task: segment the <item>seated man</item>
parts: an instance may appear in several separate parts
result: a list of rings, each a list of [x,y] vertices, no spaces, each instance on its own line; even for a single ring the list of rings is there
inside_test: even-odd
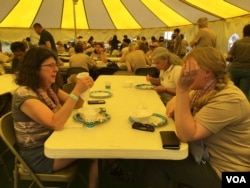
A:
[[[136,69],[141,68],[145,68],[148,66],[146,65],[151,65],[150,61],[149,60],[145,54],[140,48],[139,50],[139,46],[138,42],[133,42],[129,44],[128,49],[129,52],[126,57],[126,61],[127,71],[130,72],[135,72]]]
[[[20,60],[21,62],[23,58],[26,51],[25,46],[22,42],[13,42],[10,47],[10,48],[14,55],[14,58],[12,60],[12,67],[11,72],[14,73],[18,71],[19,70],[19,66]]]
[[[87,71],[94,66],[94,64],[91,58],[87,55],[83,53],[83,44],[80,42],[78,42],[75,46],[75,54],[72,55],[69,60],[70,67],[81,67],[86,69]]]

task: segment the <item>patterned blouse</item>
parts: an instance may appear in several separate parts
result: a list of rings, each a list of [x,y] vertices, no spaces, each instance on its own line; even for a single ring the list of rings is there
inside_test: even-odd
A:
[[[14,122],[14,126],[18,143],[21,150],[31,149],[43,146],[46,139],[50,136],[53,131],[53,130],[46,127],[36,122],[21,111],[20,108],[24,101],[28,99],[35,99],[39,100],[43,102],[41,98],[32,90],[25,86],[20,86],[15,92],[13,96],[12,109],[13,116]]]

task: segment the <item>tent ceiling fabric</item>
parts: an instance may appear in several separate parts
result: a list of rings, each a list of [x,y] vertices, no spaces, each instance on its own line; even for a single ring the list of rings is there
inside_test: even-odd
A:
[[[32,27],[33,23],[38,22],[42,24],[45,28],[52,28],[75,29],[73,5],[75,6],[76,24],[76,29],[138,29],[174,27],[188,25],[196,23],[197,19],[204,16],[208,18],[209,21],[213,21],[236,17],[250,14],[250,0],[163,0],[31,0],[0,0],[0,27],[9,28],[28,28]],[[78,2],[74,5],[73,1],[77,1]]]
[[[228,3],[223,0],[209,1],[209,5],[207,0],[186,0],[186,2],[191,4],[193,6],[205,11],[209,11],[208,12],[221,18],[228,19],[226,18],[236,17],[240,15],[244,15],[248,14],[248,12],[240,8],[236,7],[233,5]]]

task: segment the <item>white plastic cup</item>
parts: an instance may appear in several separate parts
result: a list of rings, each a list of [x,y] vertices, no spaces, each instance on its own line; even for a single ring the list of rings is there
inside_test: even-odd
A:
[[[83,78],[87,76],[89,76],[89,72],[80,72],[82,73],[78,73],[76,77],[79,79]]]
[[[76,77],[78,78],[76,79],[81,79],[85,77],[89,76],[89,72],[80,72],[82,73],[78,73]],[[87,100],[89,96],[89,89],[88,89],[84,92],[80,94],[82,95],[80,95],[82,99]]]
[[[123,86],[127,88],[129,88],[133,87],[133,82],[129,80],[128,80],[124,82]]]

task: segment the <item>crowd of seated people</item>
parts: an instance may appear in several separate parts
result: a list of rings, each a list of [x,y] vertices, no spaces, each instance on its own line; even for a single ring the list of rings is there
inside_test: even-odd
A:
[[[69,54],[67,55],[72,56],[75,52],[75,43],[81,42],[83,46],[83,53],[89,56],[94,60],[101,61],[105,63],[107,62],[107,56],[121,57],[121,62],[126,62],[126,56],[128,53],[128,46],[131,42],[131,41],[135,42],[139,42],[139,48],[145,53],[146,53],[150,61],[150,55],[155,47],[157,47],[161,44],[166,44],[166,41],[163,36],[160,36],[158,41],[154,36],[151,44],[147,41],[145,36],[140,37],[139,35],[136,40],[131,40],[128,35],[124,35],[121,43],[118,38],[115,34],[107,43],[103,42],[96,42],[93,36],[90,36],[88,40],[84,41],[82,36],[79,36],[76,41],[69,40],[69,41],[64,43],[59,40],[55,43],[55,49],[54,50],[59,56]],[[25,46],[25,51],[33,47],[40,45],[40,44],[33,44],[29,36],[24,39],[19,41],[14,42],[22,42]],[[45,30],[41,25],[41,31],[38,32],[36,27],[34,27],[35,31],[40,35],[40,40],[44,38],[43,34]],[[50,37],[53,37],[50,32]],[[11,56],[9,60],[11,62]],[[62,59],[63,61],[67,60]],[[109,45],[109,47],[106,46]]]

